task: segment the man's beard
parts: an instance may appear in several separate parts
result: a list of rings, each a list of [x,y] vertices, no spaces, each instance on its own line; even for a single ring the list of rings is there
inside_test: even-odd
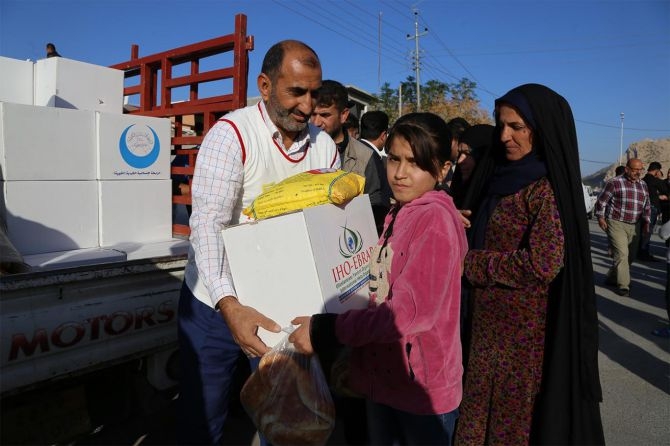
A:
[[[270,94],[267,106],[268,113],[271,119],[276,126],[281,129],[288,132],[300,132],[307,126],[309,117],[307,117],[305,122],[296,122],[291,116],[291,110],[283,107],[278,101],[274,92]]]

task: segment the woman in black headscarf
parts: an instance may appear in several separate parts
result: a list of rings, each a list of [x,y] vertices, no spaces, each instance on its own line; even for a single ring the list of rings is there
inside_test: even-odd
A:
[[[547,87],[536,84],[526,84],[512,90],[495,102],[496,143],[480,160],[463,207],[473,209],[473,226],[469,234],[471,250],[465,258],[464,275],[473,287],[471,344],[457,434],[457,444],[604,444],[599,408],[602,397],[597,365],[598,331],[588,226],[582,193],[576,133],[571,108],[565,99]]]
[[[458,141],[458,151],[459,155],[450,186],[450,192],[456,206],[460,209],[462,208],[463,200],[466,195],[472,175],[476,167],[477,162],[484,152],[486,152],[492,143],[494,127],[488,124],[478,124],[471,126],[462,133]]]

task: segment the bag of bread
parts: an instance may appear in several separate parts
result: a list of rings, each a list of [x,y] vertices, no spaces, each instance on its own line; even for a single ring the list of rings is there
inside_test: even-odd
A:
[[[240,401],[260,433],[273,445],[324,445],[330,436],[335,425],[335,410],[333,401],[321,367],[316,356],[308,356],[297,352],[287,337],[261,358],[258,369],[252,373],[241,390]]]
[[[244,215],[257,220],[279,215],[313,206],[331,203],[339,205],[344,204],[363,193],[365,178],[353,172],[347,172],[337,169],[315,169],[291,176],[282,181],[271,186],[265,190],[246,208],[242,211]]]

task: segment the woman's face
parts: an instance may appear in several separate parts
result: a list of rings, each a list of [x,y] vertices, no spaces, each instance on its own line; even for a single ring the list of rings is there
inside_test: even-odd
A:
[[[407,203],[421,196],[428,191],[433,190],[438,180],[429,172],[422,169],[416,164],[411,146],[406,139],[399,135],[394,138],[389,150],[387,162],[387,178],[392,190],[394,199],[401,204]]]
[[[501,131],[501,142],[505,145],[506,157],[509,161],[515,161],[522,158],[532,151],[532,132],[514,107],[503,104],[499,106],[498,117],[498,125]]]

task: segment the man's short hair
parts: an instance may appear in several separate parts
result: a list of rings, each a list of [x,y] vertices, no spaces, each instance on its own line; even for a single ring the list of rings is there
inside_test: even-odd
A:
[[[359,122],[357,116],[353,113],[349,113],[349,114],[345,123],[345,127],[349,129],[350,128],[354,128],[358,130],[359,130]]]
[[[389,124],[389,117],[385,112],[376,110],[378,111],[370,111],[363,114],[361,118],[360,127],[360,137],[370,141],[379,137],[381,133],[388,130]]]
[[[272,81],[276,80],[280,72],[283,61],[287,50],[294,48],[302,47],[312,53],[313,57],[306,57],[301,60],[301,63],[313,68],[320,66],[320,62],[318,56],[314,50],[303,42],[295,40],[283,40],[273,45],[267,52],[264,57],[262,65],[261,72],[267,75]]]
[[[341,112],[347,107],[349,101],[347,89],[339,82],[332,80],[324,80],[318,91],[318,95],[316,99],[316,105],[322,107],[328,107],[335,105],[338,111]]]
[[[648,168],[647,170],[648,172],[660,170],[662,169],[660,162],[654,161],[650,163]]]

